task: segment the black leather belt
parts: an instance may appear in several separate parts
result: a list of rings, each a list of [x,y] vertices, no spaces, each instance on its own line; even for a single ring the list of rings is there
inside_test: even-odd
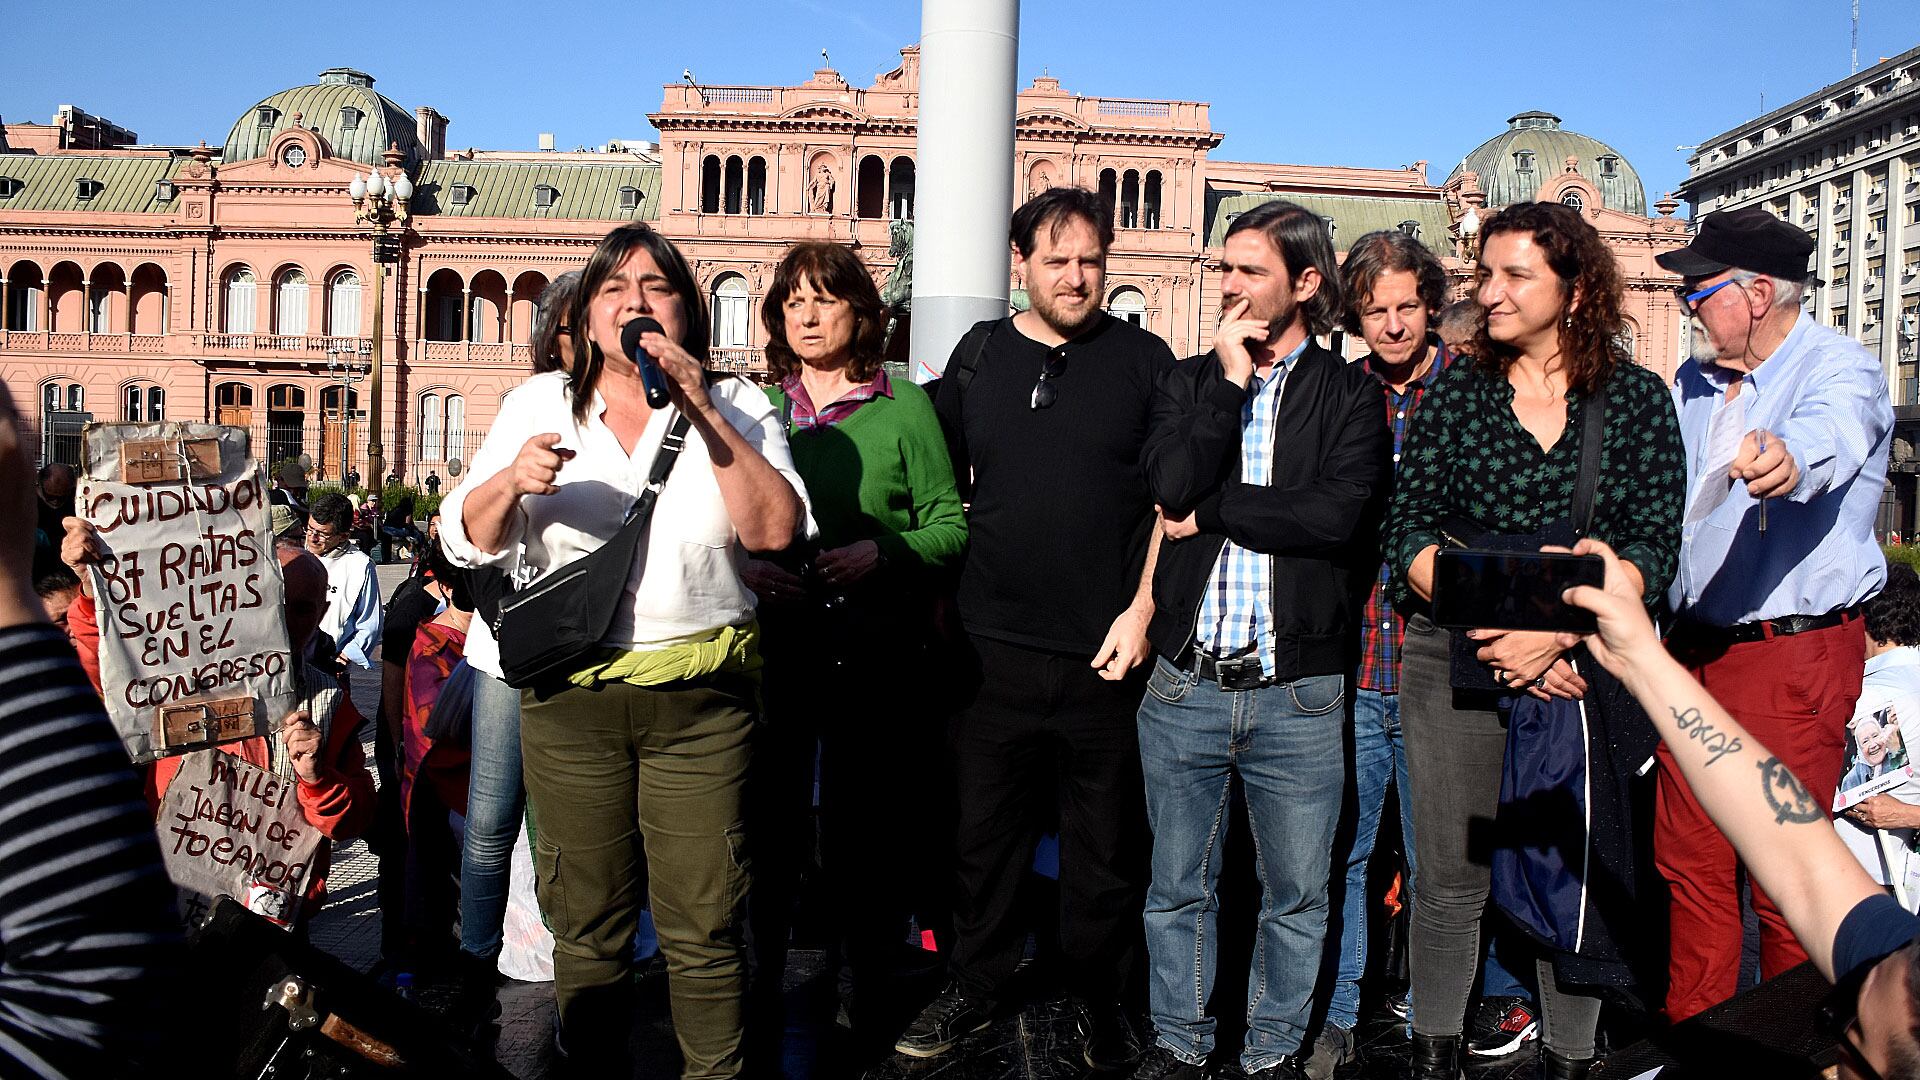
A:
[[[1249,646],[1227,657],[1218,657],[1195,648],[1195,671],[1199,678],[1216,682],[1222,690],[1238,691],[1259,689],[1275,685],[1276,681],[1264,675],[1256,647]]]
[[[1776,637],[1789,636],[1838,626],[1861,618],[1860,608],[1855,606],[1815,616],[1792,615],[1770,620],[1760,620],[1727,627],[1716,627],[1682,618],[1676,625],[1672,636],[1689,645],[1727,645],[1756,642]]]

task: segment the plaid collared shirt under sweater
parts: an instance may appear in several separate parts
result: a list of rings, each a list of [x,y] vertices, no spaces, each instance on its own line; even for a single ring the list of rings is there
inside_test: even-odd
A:
[[[1271,607],[1272,557],[1248,550],[1227,539],[1223,546],[1203,599],[1196,625],[1197,647],[1220,657],[1228,656],[1255,644],[1263,673],[1271,679],[1277,669],[1275,637]],[[1266,380],[1252,375],[1242,416],[1241,483],[1270,485],[1273,469],[1273,441],[1277,416],[1288,372],[1312,339],[1308,339],[1274,363]]]
[[[1361,627],[1361,656],[1355,686],[1384,694],[1397,694],[1401,650],[1404,632],[1404,619],[1386,599],[1391,577],[1390,570],[1384,559],[1365,606]],[[1404,439],[1425,388],[1454,360],[1450,351],[1436,341],[1431,344],[1436,362],[1421,377],[1410,381],[1404,393],[1396,393],[1392,386],[1381,380],[1388,422],[1392,431],[1395,469],[1397,474]],[[1379,380],[1369,357],[1361,362]]]

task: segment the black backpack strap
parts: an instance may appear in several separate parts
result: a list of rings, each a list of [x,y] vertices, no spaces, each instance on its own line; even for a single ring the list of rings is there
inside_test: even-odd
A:
[[[976,373],[988,343],[1001,324],[1007,320],[1003,319],[990,324],[983,333],[977,326],[969,334],[977,333],[978,336],[971,349],[961,350],[962,358],[953,377],[958,391],[963,395]]]
[[[1590,535],[1594,515],[1596,490],[1601,463],[1608,391],[1604,384],[1582,403],[1581,413],[1582,437],[1579,465],[1572,507],[1571,519],[1581,537]]]

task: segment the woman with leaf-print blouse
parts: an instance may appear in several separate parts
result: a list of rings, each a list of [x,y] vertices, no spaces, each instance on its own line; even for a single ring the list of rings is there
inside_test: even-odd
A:
[[[1476,297],[1486,316],[1466,363],[1454,364],[1434,385],[1411,424],[1386,530],[1385,552],[1396,573],[1396,599],[1410,612],[1431,598],[1436,552],[1464,522],[1483,533],[1528,535],[1570,518],[1579,464],[1581,403],[1604,389],[1605,419],[1590,533],[1617,549],[1629,576],[1650,604],[1665,593],[1675,569],[1685,477],[1683,448],[1670,393],[1656,374],[1633,364],[1623,348],[1622,276],[1595,229],[1576,212],[1557,203],[1509,206],[1483,225]],[[1589,687],[1548,633],[1469,631],[1502,693],[1453,690],[1449,636],[1418,614],[1409,620],[1401,671],[1401,704],[1417,844],[1411,958],[1415,1022],[1414,1077],[1452,1079],[1460,1074],[1461,1034],[1480,949],[1479,928],[1492,871],[1484,839],[1469,847],[1469,834],[1497,816],[1507,738],[1503,694],[1579,699]],[[1560,985],[1551,966],[1539,961],[1546,1077],[1584,1077],[1592,1063],[1600,998]]]

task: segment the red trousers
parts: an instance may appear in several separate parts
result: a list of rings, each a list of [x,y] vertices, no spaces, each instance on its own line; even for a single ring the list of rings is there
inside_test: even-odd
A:
[[[1677,637],[1669,642],[1674,654],[1750,735],[1784,763],[1823,806],[1828,805],[1842,772],[1846,727],[1861,691],[1865,648],[1864,625],[1857,616],[1835,627],[1705,651]],[[1669,1022],[1679,1022],[1734,995],[1739,977],[1742,933],[1737,858],[1730,844],[1711,822],[1662,743],[1655,824],[1655,863],[1671,890],[1670,981],[1664,1012]],[[1808,959],[1773,903],[1755,883],[1752,891],[1761,931],[1762,976],[1768,979]]]

